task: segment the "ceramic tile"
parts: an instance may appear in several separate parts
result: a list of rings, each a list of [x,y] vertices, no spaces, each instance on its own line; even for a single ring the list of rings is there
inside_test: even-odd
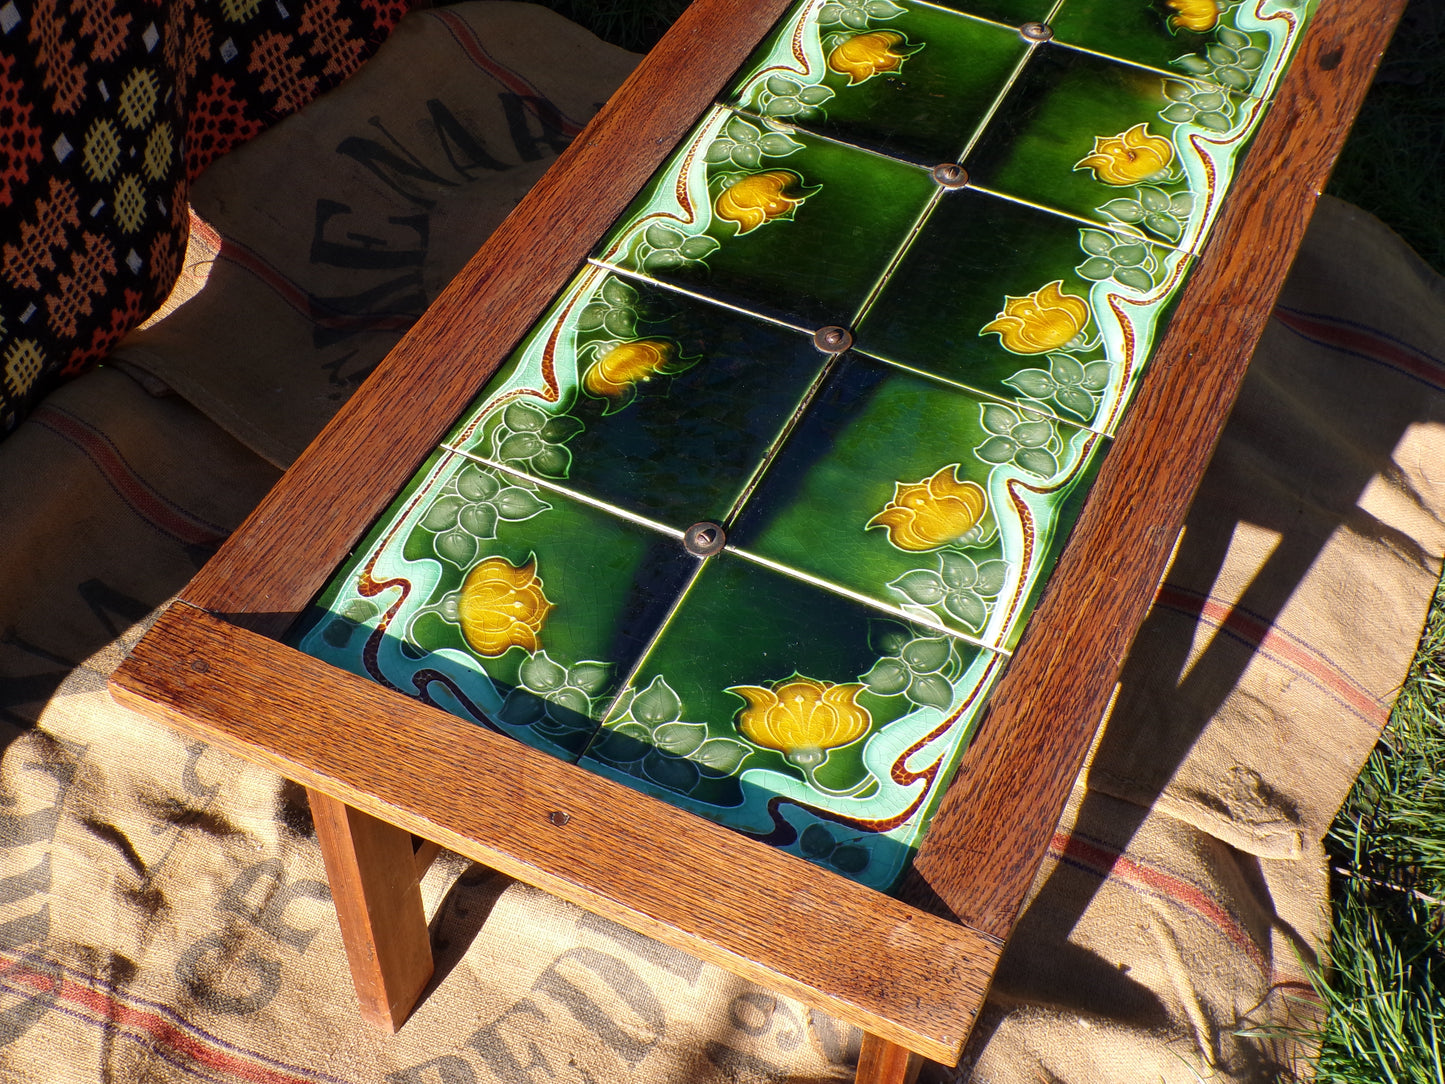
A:
[[[1030,47],[1014,29],[906,0],[901,3],[867,4],[852,8],[839,4],[810,4],[783,23],[748,63],[728,100],[733,105],[845,141],[930,165],[958,160]]]
[[[1010,648],[1026,620],[1034,588],[1053,565],[1096,467],[1104,437],[1023,409],[979,399],[955,387],[853,354],[846,354],[769,469],[729,538],[737,549],[860,594],[924,622],[940,624],[992,647]]]
[[[895,882],[951,775],[998,671],[1002,658],[950,637],[937,635],[725,553],[709,561],[580,763],[703,816],[800,855],[834,871],[882,890]]]
[[[1056,40],[1181,75],[1192,76],[1230,90],[1260,97],[1271,95],[1314,5],[1281,0],[1248,0],[1242,3],[1210,0],[1066,0],[1050,21]]]
[[[1196,252],[1233,176],[1235,164],[1262,117],[1265,103],[1211,86],[1054,45],[1037,49],[965,163],[973,183],[1025,200],[1101,222],[1132,224],[1157,240]]]
[[[1016,27],[1025,23],[1046,21],[1057,5],[1058,0],[932,0],[937,6],[954,10]]]
[[[766,123],[721,110],[711,113],[647,187],[598,251],[603,261],[645,273],[656,279],[810,329],[849,323],[938,188],[925,169],[793,131],[770,130]]]
[[[701,520],[723,521],[827,359],[807,334],[599,268],[589,266],[489,383],[447,442],[454,447],[541,478],[564,483],[571,490],[681,531]]]
[[[376,526],[305,617],[292,640],[306,653],[559,756],[574,757],[583,748],[600,715],[676,599],[697,564],[676,539],[633,525],[512,475],[484,468],[459,455],[435,456]]]
[[[1152,244],[1135,228],[1098,229],[1065,217],[964,188],[944,195],[855,334],[859,350],[1049,412],[1067,421],[1112,432],[1120,419],[1185,277],[1191,258],[1176,250]]]

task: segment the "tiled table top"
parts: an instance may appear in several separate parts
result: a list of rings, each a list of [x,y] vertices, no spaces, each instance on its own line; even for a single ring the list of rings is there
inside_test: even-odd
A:
[[[918,842],[1059,552],[1311,8],[1288,0],[972,0],[811,0],[796,5],[643,192],[382,518],[292,633],[302,650],[884,890],[894,883]]]

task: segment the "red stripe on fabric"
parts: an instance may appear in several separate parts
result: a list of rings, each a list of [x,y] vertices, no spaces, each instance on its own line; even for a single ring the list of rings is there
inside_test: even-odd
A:
[[[313,1078],[269,1067],[222,1049],[214,1043],[186,1031],[157,1013],[136,1008],[105,992],[68,979],[61,979],[57,991],[55,976],[41,971],[17,969],[9,981],[41,992],[52,993],[69,1004],[78,1006],[93,1014],[108,1027],[126,1027],[138,1030],[155,1042],[185,1055],[199,1065],[211,1070],[223,1072],[236,1080],[260,1084],[316,1084]],[[0,976],[11,972],[19,961],[0,958]]]
[[[526,79],[488,54],[472,27],[457,14],[445,10],[433,10],[432,17],[443,23],[472,62],[523,100],[523,105],[539,119],[551,119],[568,136],[577,136],[585,125],[565,116],[551,101]],[[528,98],[544,102],[552,117],[543,118],[535,103]]]
[[[52,405],[42,405],[31,416],[32,420],[73,445],[96,467],[116,494],[139,516],[158,529],[184,544],[195,545],[215,544],[225,538],[227,531],[189,514],[159,494],[134,471],[108,437],[71,415]]]
[[[1438,361],[1426,355],[1369,328],[1344,324],[1329,319],[1276,308],[1274,315],[1282,324],[1298,333],[1320,341],[1329,346],[1362,354],[1381,363],[1396,368],[1445,390],[1445,372]]]
[[[298,313],[319,326],[334,329],[355,329],[385,331],[406,331],[416,322],[417,316],[406,314],[348,314],[330,313],[317,305],[314,298],[254,251],[228,238],[222,238],[217,258],[226,260],[252,273]]]
[[[1135,889],[1145,889],[1197,914],[1214,926],[1229,940],[1242,950],[1262,972],[1269,973],[1269,965],[1261,949],[1231,914],[1200,889],[1173,875],[1126,857],[1117,851],[1063,832],[1056,832],[1050,844],[1049,854],[1057,860],[1067,860],[1082,865],[1101,876],[1117,880]]]
[[[1269,621],[1204,595],[1167,584],[1161,586],[1156,596],[1156,602],[1181,613],[1198,618],[1226,630],[1268,655],[1305,673],[1377,728],[1383,727],[1389,717],[1389,707],[1367,691],[1320,653],[1278,629]]]

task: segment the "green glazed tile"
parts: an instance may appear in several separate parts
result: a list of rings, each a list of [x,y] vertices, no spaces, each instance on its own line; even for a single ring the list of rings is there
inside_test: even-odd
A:
[[[1158,241],[1196,252],[1232,178],[1235,164],[1261,118],[1266,103],[1214,87],[1055,45],[1037,48],[986,131],[964,162],[973,183],[1005,194],[1101,222],[1133,224]]]
[[[768,123],[720,110],[712,112],[667,163],[599,248],[600,260],[809,329],[850,322],[937,189],[926,169],[821,139],[800,131],[766,130]]]
[[[1116,428],[1186,274],[1190,256],[1152,243],[1131,226],[1104,231],[1065,217],[966,188],[944,195],[855,334],[859,350],[1049,412],[1064,420],[1110,432]]]
[[[675,539],[641,528],[455,454],[434,457],[328,585],[291,637],[301,651],[557,755],[572,758],[582,749],[615,690],[648,643],[697,564]]]
[[[578,493],[680,531],[701,520],[723,521],[826,360],[806,334],[640,280],[626,278],[597,267],[587,267],[486,387],[447,441],[452,447],[568,487]]]
[[[981,400],[958,388],[850,353],[842,360],[776,458],[728,539],[737,549],[867,597],[918,620],[949,628],[991,647],[1008,648],[1017,640],[1035,587],[1052,566],[1095,469],[1104,437],[1021,408]]]
[[[1016,27],[1025,23],[1046,21],[1057,5],[1058,0],[935,0],[937,6],[951,9]]]
[[[1001,665],[1001,656],[896,619],[724,553],[707,564],[580,763],[695,813],[783,848],[868,885],[885,890],[896,880],[950,777]]]
[[[811,5],[783,23],[748,62],[727,103],[847,142],[931,165],[958,160],[1028,50],[1028,44],[1012,29],[917,3],[884,4],[874,16],[863,6],[863,18],[841,5]]]
[[[1240,4],[1222,0],[1066,0],[1051,21],[1056,40],[1166,71],[1197,78],[1237,92],[1266,98],[1274,90],[1314,6],[1283,0],[1246,0]]]

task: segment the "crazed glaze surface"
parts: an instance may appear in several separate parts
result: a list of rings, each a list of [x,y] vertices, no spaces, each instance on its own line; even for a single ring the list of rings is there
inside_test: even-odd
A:
[[[343,567],[293,634],[302,650],[884,890],[895,882],[915,848],[1036,600],[1305,22],[1310,6],[1277,0],[984,0],[935,4],[887,0],[810,0],[795,6],[655,177]],[[722,526],[728,545],[704,559],[683,548],[684,531],[702,521]],[[820,351],[813,334],[825,325],[849,329],[844,353]],[[1047,22],[1043,43],[1018,31],[1024,22]],[[968,172],[964,187],[939,170],[954,162]]]

